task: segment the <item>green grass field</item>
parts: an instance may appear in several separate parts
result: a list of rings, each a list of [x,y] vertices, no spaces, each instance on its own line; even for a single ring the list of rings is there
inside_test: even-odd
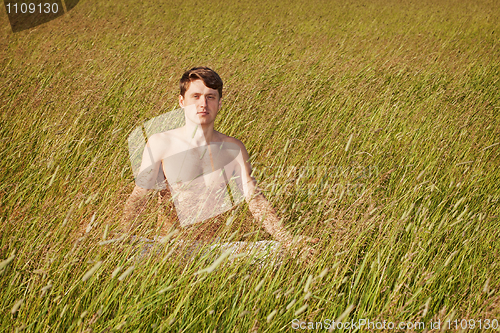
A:
[[[425,322],[441,320],[444,331],[446,321],[476,320],[474,329],[500,318],[500,241],[500,2],[483,0],[403,1],[384,0],[264,2],[222,1],[215,3],[192,1],[82,1],[63,17],[32,29],[12,34],[4,6],[0,11],[0,220],[0,332],[57,332],[259,332],[294,331],[292,321],[318,322],[326,319]],[[137,125],[177,107],[178,81],[185,70],[202,65],[215,69],[224,81],[223,104],[215,128],[246,143],[258,182],[291,233],[320,237],[317,260],[310,265],[288,257],[281,266],[258,268],[247,260],[221,265],[212,273],[194,274],[211,263],[207,258],[184,265],[170,253],[172,245],[164,245],[160,254],[136,263],[127,260],[135,247],[128,241],[99,245],[100,241],[112,239],[134,181],[128,158],[127,136]],[[152,238],[158,231],[154,202],[143,216],[143,234]],[[241,206],[234,221],[241,223],[252,219],[246,204]],[[249,238],[266,239],[265,231]]]

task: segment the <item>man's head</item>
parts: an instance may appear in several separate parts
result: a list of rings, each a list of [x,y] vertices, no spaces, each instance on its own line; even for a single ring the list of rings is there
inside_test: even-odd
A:
[[[184,108],[187,119],[196,124],[205,125],[213,124],[222,103],[221,97],[222,93],[222,81],[217,73],[206,67],[196,67],[184,73],[180,81],[181,94],[179,96],[179,105]]]
[[[186,92],[189,88],[192,81],[200,80],[209,88],[214,89],[218,91],[218,99],[222,98],[222,93],[223,83],[220,77],[216,72],[211,69],[207,67],[195,67],[185,72],[182,76],[180,80],[180,95],[184,97]]]

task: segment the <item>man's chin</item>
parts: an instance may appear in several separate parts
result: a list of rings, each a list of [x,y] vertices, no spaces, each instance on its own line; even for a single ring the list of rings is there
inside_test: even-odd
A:
[[[201,119],[197,121],[196,124],[201,125],[208,125],[212,122],[208,119]]]
[[[189,117],[190,120],[193,124],[198,125],[209,125],[209,124],[214,122],[214,120],[208,117],[204,117],[192,116],[194,117]]]

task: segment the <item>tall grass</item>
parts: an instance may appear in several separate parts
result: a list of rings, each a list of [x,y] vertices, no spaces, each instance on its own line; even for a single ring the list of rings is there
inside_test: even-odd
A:
[[[0,105],[1,115],[0,142],[0,240],[1,331],[101,331],[106,330],[204,332],[291,331],[291,320],[316,321],[335,318],[404,321],[459,319],[500,319],[499,280],[499,152],[500,146],[499,3],[492,1],[315,1],[286,3],[221,1],[215,4],[188,0],[181,2],[82,1],[65,16],[28,31],[12,34],[5,14],[0,15]],[[185,260],[168,242],[151,251],[157,254],[139,260],[140,243],[123,239],[112,242],[126,200],[135,185],[128,160],[127,135],[143,121],[176,108],[177,84],[183,71],[197,65],[206,65],[216,70],[224,80],[224,102],[215,127],[243,141],[251,155],[255,176],[290,231],[321,238],[316,262],[309,264],[286,257],[281,265],[257,265],[248,258],[224,261],[211,272],[195,273],[212,266],[215,258],[198,255],[197,260]],[[142,219],[141,235],[151,238],[160,232],[154,199]],[[245,204],[234,216],[235,229],[253,220]],[[270,238],[254,225],[247,240]],[[228,227],[221,235],[224,241],[235,230]]]

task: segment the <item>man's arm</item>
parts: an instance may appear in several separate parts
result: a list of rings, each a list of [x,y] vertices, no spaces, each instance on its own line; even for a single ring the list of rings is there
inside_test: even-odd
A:
[[[264,229],[278,241],[287,247],[291,246],[294,237],[286,230],[282,222],[278,217],[274,209],[271,204],[256,186],[256,191],[252,197],[247,201],[250,211],[256,220],[263,225]]]
[[[242,172],[243,189],[245,194],[245,199],[249,206],[250,211],[256,220],[263,225],[264,229],[278,241],[288,248],[292,245],[294,238],[285,228],[282,222],[278,217],[276,212],[269,201],[267,199],[261,192],[257,185],[256,179],[250,175],[252,171],[248,153],[244,145],[238,140],[236,141],[241,150],[241,155],[242,159],[239,162]],[[303,238],[307,237],[299,237],[298,240]]]
[[[136,185],[134,189],[125,204],[122,221],[124,230],[125,232],[129,232],[136,226],[132,223],[140,213],[144,210],[148,195],[154,191],[160,170],[161,166],[161,160],[162,154],[161,147],[158,143],[158,138],[154,135],[148,141],[144,150],[140,169],[137,177],[135,181]]]

